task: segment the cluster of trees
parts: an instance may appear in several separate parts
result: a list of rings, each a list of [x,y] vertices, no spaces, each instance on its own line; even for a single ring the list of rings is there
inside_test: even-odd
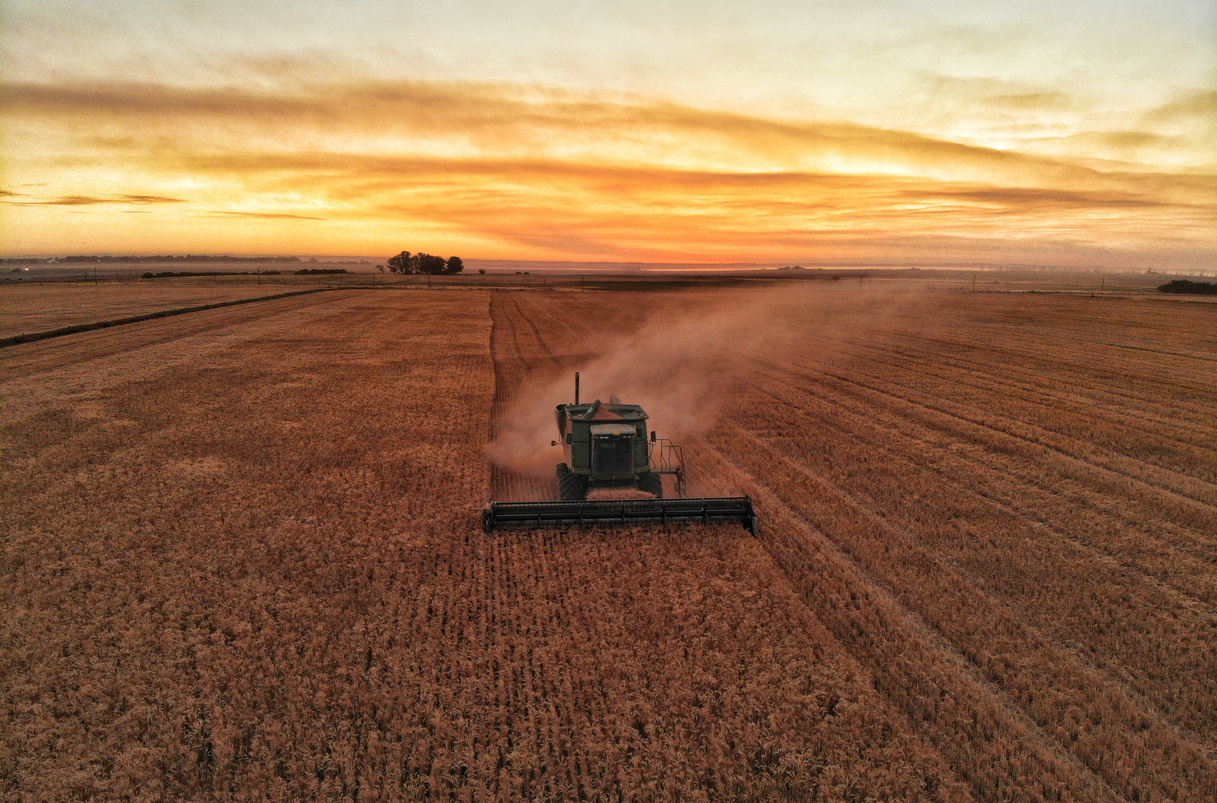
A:
[[[1158,291],[1165,293],[1171,293],[1205,295],[1217,295],[1217,283],[1203,282],[1193,281],[1181,279],[1177,279],[1159,286]]]
[[[446,259],[425,253],[412,254],[408,251],[403,251],[387,261],[387,268],[391,273],[407,275],[453,275],[462,272],[464,266],[460,257],[453,256]]]

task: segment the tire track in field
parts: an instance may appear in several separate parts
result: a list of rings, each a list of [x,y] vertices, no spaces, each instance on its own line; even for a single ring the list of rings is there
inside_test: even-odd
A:
[[[522,312],[517,299],[506,291],[495,290],[490,293],[491,338],[490,345],[495,377],[495,394],[491,420],[490,441],[494,440],[503,429],[504,420],[516,398],[522,383],[538,368],[541,361],[534,357],[535,351],[521,345],[521,325],[529,325],[539,350],[546,355],[544,362],[555,363],[555,359],[535,327]],[[556,479],[550,482],[491,461],[491,497],[493,501],[554,500],[558,498]]]
[[[991,371],[991,365],[962,357],[957,350],[951,352],[950,359],[957,371],[968,378],[965,384],[981,391],[992,391],[995,385],[1001,385],[1003,390],[1016,388],[1024,405],[1050,409],[1054,403],[1075,408],[1084,405],[1108,407],[1113,403],[1130,402],[1140,405],[1149,404],[1161,408],[1161,399],[1152,401],[1133,395],[1121,393],[1112,388],[1077,384],[1070,389],[1086,395],[1065,395],[1036,384],[1027,370],[1015,368],[1008,363],[1002,365],[1003,375],[999,376]],[[1130,409],[1126,407],[1118,411],[1123,420],[1110,417],[1103,418],[1114,426],[1133,432],[1143,431],[1143,426],[1172,427],[1176,432],[1154,432],[1156,438],[1170,440],[1188,448],[1213,452],[1217,447],[1212,441],[1212,433],[1198,423],[1194,425],[1177,419],[1180,409],[1172,409],[1175,415],[1171,417],[1145,409]],[[942,365],[942,355],[926,349],[918,349],[903,345],[897,348],[887,344],[867,343],[862,348],[887,357],[879,362],[898,370],[909,370],[911,362],[915,361],[918,372],[950,382],[960,381],[933,368]],[[1192,438],[1180,437],[1184,432]]]
[[[518,320],[522,320],[529,329],[545,361],[557,365],[559,361],[541,333],[539,328],[531,316],[524,313],[520,306],[518,298],[514,297],[510,299],[514,308],[514,315]],[[535,366],[529,365],[530,369]]]
[[[768,482],[721,447],[710,445],[704,455],[721,476],[734,475],[755,501],[762,516],[760,540],[773,561],[814,616],[873,678],[874,688],[915,727],[968,785],[977,799],[1126,801],[1124,796],[1038,728],[1013,699],[981,675],[978,667],[956,651],[945,637],[895,597],[855,559],[789,505]]]
[[[589,343],[596,331],[587,320],[578,321],[586,335],[581,334],[554,309],[557,304],[553,293],[537,298],[527,292],[491,291],[490,314],[492,319],[491,350],[495,368],[496,393],[492,421],[491,440],[502,430],[504,416],[509,415],[525,381],[547,381],[546,374],[551,371],[556,375],[564,369],[574,370],[579,364],[603,356],[592,347],[602,338]],[[555,500],[559,498],[555,479],[541,478],[492,464],[491,497],[497,501],[526,500]],[[550,321],[584,347],[573,351],[560,332],[546,334],[536,317]],[[593,318],[606,323],[611,307],[597,303],[598,314]],[[551,345],[550,336],[559,340]]]
[[[1110,344],[1112,347],[1141,352],[1145,352],[1156,355],[1165,355],[1197,360],[1217,363],[1217,358],[1183,352],[1179,352],[1132,345],[1120,344]]]
[[[873,375],[864,376],[856,374],[848,376],[830,369],[819,358],[812,363],[793,357],[779,361],[801,370],[817,373],[843,383],[851,384],[867,392],[883,395],[907,406],[917,407],[979,427],[1060,455],[1064,459],[1084,465],[1097,474],[1111,473],[1143,486],[1164,497],[1174,497],[1177,503],[1201,509],[1200,516],[1217,516],[1217,485],[1185,473],[1098,447],[1089,446],[1076,438],[1044,427],[994,412],[988,414],[996,420],[990,423],[960,410],[961,405],[931,394],[897,377]],[[1161,476],[1155,481],[1135,473],[1137,467],[1144,467],[1143,474],[1158,472]],[[842,349],[836,349],[839,356],[850,357],[849,353]]]
[[[995,481],[1010,475],[975,459],[957,457],[954,451],[907,433],[891,421],[880,422],[864,417],[866,412],[848,406],[849,397],[830,398],[808,392],[807,407],[823,406],[824,411],[816,416],[817,426],[831,430],[877,454],[894,455],[899,464],[908,467],[914,476],[919,470],[932,474],[937,487],[951,487],[959,499],[974,499],[1036,529],[1073,544],[1092,555],[1113,561],[1124,571],[1134,573],[1179,595],[1181,603],[1201,605],[1211,614],[1217,601],[1217,589],[1213,577],[1214,559],[1197,553],[1194,533],[1187,533],[1191,540],[1172,539],[1139,529],[1141,523],[1117,516],[1091,500],[1088,507],[1103,518],[1104,532],[1079,534],[1058,525],[1058,520],[1038,512],[1037,502],[1056,496],[1048,489],[1025,482],[1010,490]],[[782,404],[791,403],[766,387],[756,390]],[[1045,496],[1029,498],[1018,490],[1030,486]],[[824,413],[830,411],[833,416],[847,418],[849,425],[828,419]],[[966,476],[974,481],[966,483],[959,477]],[[925,455],[939,452],[931,461]],[[774,438],[766,436],[768,442],[777,444]],[[1131,528],[1137,535],[1125,535]]]
[[[1038,629],[1024,623],[1015,610],[989,596],[964,570],[921,547],[919,537],[883,516],[861,500],[744,429],[728,423],[719,429],[726,441],[747,446],[722,452],[725,458],[744,470],[761,467],[778,470],[784,478],[783,485],[768,487],[791,514],[835,545],[858,569],[872,588],[886,595],[920,625],[933,631],[941,648],[966,662],[971,682],[992,694],[1034,724],[1038,742],[1054,742],[1053,752],[1069,753],[1114,787],[1131,796],[1140,778],[1170,766],[1169,778],[1186,777],[1188,770],[1204,767],[1217,777],[1217,770],[1204,744],[1185,739],[1162,711],[1107,673],[1085,664]],[[1186,784],[1167,783],[1159,789],[1172,799],[1193,799],[1217,791],[1217,785],[1210,783],[1203,789]],[[1084,707],[1085,719],[1062,730],[1060,713],[1072,705]],[[1121,752],[1137,757],[1137,767],[1120,766]]]
[[[1157,565],[1165,572],[1166,588],[1151,580],[1140,592],[1127,575],[1129,571],[1148,579],[1142,567],[1135,562],[1113,571],[1111,588],[1105,584],[1096,588],[1097,598],[1110,598],[1112,611],[1121,610],[1130,615],[1134,609],[1127,604],[1130,599],[1142,600],[1149,621],[1158,620],[1162,629],[1157,629],[1143,617],[1122,623],[1120,617],[1107,617],[1108,606],[1091,606],[1090,612],[1077,614],[1083,621],[1091,622],[1121,649],[1109,652],[1100,647],[1088,651],[1104,667],[1110,666],[1141,694],[1157,700],[1157,704],[1196,732],[1213,733],[1213,720],[1206,716],[1209,680],[1196,675],[1195,683],[1186,680],[1212,663],[1206,655],[1207,633],[1212,626],[1211,580],[1206,582],[1206,569],[1195,561],[1191,561],[1198,586],[1189,585],[1187,590],[1201,593],[1206,602],[1198,603],[1172,598],[1179,584],[1169,581],[1172,565],[1159,561]],[[842,431],[849,439],[859,438],[865,445],[858,453],[886,455],[892,448],[887,439],[893,435],[902,440],[900,430],[888,426],[887,435],[879,434],[868,440],[852,432]],[[894,465],[903,465],[895,472],[902,476],[911,476],[906,467],[916,473],[917,467],[939,464],[937,459],[917,458],[915,449]],[[777,438],[791,454],[803,454],[810,448],[803,437]],[[1191,645],[1191,657],[1171,649],[1175,632],[1188,633],[1186,644]],[[1058,582],[1057,570],[1041,560],[1042,577],[1046,589]],[[955,484],[957,499],[964,500],[974,495],[968,486]],[[949,462],[954,456],[952,450],[939,444],[931,446],[930,456],[940,450]],[[767,409],[798,407],[789,398],[778,405],[768,402],[760,405]],[[1100,534],[1084,540],[1108,555]],[[894,467],[886,458],[881,461],[880,473],[886,473]],[[1061,537],[1076,544],[1077,537],[1058,528]],[[996,533],[982,528],[976,536],[992,539]],[[1019,546],[1011,541],[1004,554],[1016,554]],[[1078,645],[1077,634],[1062,636],[1057,637]],[[773,423],[768,430],[780,435],[783,427]],[[1121,527],[1112,534],[1118,540],[1124,537]],[[986,506],[1000,504],[981,495]],[[1068,624],[1067,618],[1061,620],[1047,619],[1061,626]],[[1022,516],[1004,505],[998,509]],[[964,521],[973,521],[972,515],[961,513]],[[1109,499],[1115,491],[1110,489],[1102,499]],[[1147,537],[1160,540],[1162,536],[1146,533]],[[935,529],[925,533],[932,542]],[[1009,529],[999,512],[997,520]],[[1067,587],[1061,593],[1067,598],[1070,592]],[[1074,602],[1090,598],[1084,594]],[[826,402],[834,410],[836,403]],[[1080,587],[1086,588],[1086,577]]]
[[[1217,557],[1210,540],[1199,536],[1203,529],[1187,528],[1162,516],[1161,506],[1152,504],[1152,500],[1143,501],[1138,512],[1115,500],[1111,485],[1089,482],[1064,493],[1059,482],[1050,482],[1042,476],[1044,468],[1051,468],[1051,476],[1077,483],[1079,477],[1063,468],[1040,464],[1041,472],[1037,475],[1009,456],[1009,451],[982,437],[966,425],[962,426],[947,417],[939,419],[932,415],[904,414],[905,408],[897,404],[884,404],[869,394],[835,382],[826,374],[789,364],[804,383],[804,391],[833,410],[845,410],[859,422],[856,429],[883,427],[896,438],[909,438],[904,428],[893,425],[899,420],[924,431],[969,444],[986,454],[968,456],[968,462],[990,476],[1008,477],[1039,492],[1038,499],[1057,499],[1085,505],[1098,512],[1108,521],[1166,544],[1198,560],[1212,563]],[[1019,500],[1004,494],[1003,499],[1016,506],[1027,506],[1031,500]],[[773,376],[783,376],[784,369],[775,364]],[[890,417],[872,415],[875,410],[887,410]],[[870,438],[877,447],[885,447],[881,439]],[[1038,521],[1049,521],[1047,517],[1031,516]],[[1121,496],[1127,495],[1121,486]]]
[[[1071,363],[1075,371],[1125,371],[1127,356],[1107,353],[1112,348],[1131,345],[1164,355],[1163,344],[1172,346],[1172,354],[1152,361],[1156,368],[1169,370],[1180,366],[1171,357],[1204,358],[1217,352],[1217,338],[1212,337],[1217,306],[1197,311],[1131,303],[1096,306],[1091,302],[1060,304],[1048,299],[972,299],[940,297],[940,313],[931,326],[910,324],[908,333],[911,337],[928,339],[949,338],[1000,354],[1003,361],[1011,356],[1028,360],[1057,362],[1056,373]],[[1183,381],[1193,381],[1195,373],[1187,372]]]
[[[857,389],[851,393],[867,404],[874,405],[873,397],[887,400],[881,405],[893,411],[910,411],[912,417],[934,428],[973,440],[980,445],[1000,444],[1003,438],[1026,445],[1045,454],[1055,455],[1062,464],[1080,467],[1081,475],[1072,478],[1109,490],[1112,485],[1129,482],[1140,489],[1139,497],[1160,516],[1172,521],[1185,520],[1201,531],[1217,526],[1217,506],[1205,497],[1217,497],[1217,486],[1195,477],[1104,450],[1088,457],[1086,447],[1075,439],[1019,420],[991,413],[999,422],[991,423],[959,410],[960,406],[938,397],[928,400],[926,391],[906,386],[898,380],[876,376],[846,375],[844,364],[831,368],[820,362],[806,362],[793,358],[769,361],[776,366],[788,366],[801,373],[837,383],[845,393],[847,386]],[[1145,474],[1160,473],[1165,480],[1161,483],[1137,474],[1138,467]],[[992,434],[987,439],[967,434],[970,428]]]
[[[1058,639],[1081,650],[1121,678],[1139,696],[1156,700],[1155,705],[1197,733],[1213,734],[1213,720],[1205,715],[1208,678],[1200,667],[1212,665],[1206,635],[1213,625],[1212,582],[1205,564],[1191,559],[1195,583],[1179,585],[1169,579],[1174,568],[1163,554],[1152,553],[1163,576],[1147,574],[1139,561],[1112,557],[1100,534],[1080,539],[1068,531],[1027,522],[1032,531],[1048,532],[1059,538],[1067,564],[1076,561],[1079,552],[1109,562],[1092,594],[1086,592],[1088,577],[1083,571],[1076,602],[1105,599],[1111,604],[1091,604],[1087,612],[1076,614],[1085,622],[1093,621],[1112,643],[1088,648],[1084,633],[1066,632],[1073,617],[1053,619],[1052,609],[1032,606],[1028,613],[1055,626],[1047,627]],[[882,483],[889,473],[911,479],[922,469],[947,479],[957,503],[929,505],[926,518],[946,516],[940,527],[919,521],[926,541],[950,548],[959,521],[977,523],[976,537],[987,546],[995,537],[1002,546],[990,559],[1019,552],[1019,525],[1009,523],[1011,515],[1026,521],[1026,515],[937,470],[940,453],[947,464],[960,464],[948,443],[920,443],[920,448],[895,448],[910,437],[883,416],[883,431],[870,437],[858,434],[869,430],[858,417],[858,433],[831,423],[840,401],[822,399],[823,410],[817,415],[813,404],[810,412],[819,427],[829,427],[862,446],[852,453],[871,456],[880,486],[876,492],[868,482],[860,493],[872,499],[885,498]],[[783,411],[804,410],[796,396],[808,392],[806,375],[785,376],[772,374],[754,391],[767,399],[749,404],[750,408],[768,410],[759,438],[799,462],[818,451],[808,436],[806,420],[783,415]],[[1035,588],[1062,586],[1050,559],[1020,563],[1021,567],[1039,563],[1039,574],[1027,579]],[[1127,600],[1140,600],[1146,615],[1127,621],[1105,615],[1107,611],[1134,612]],[[837,464],[846,464],[835,439],[829,438],[834,447],[821,458],[831,474]],[[982,527],[984,518],[966,511],[989,508],[997,529]],[[777,396],[770,386],[775,380],[795,390]],[[1072,587],[1067,583],[1057,590],[1063,603],[1067,603]],[[912,514],[901,505],[898,491],[893,497],[903,519]],[[1176,634],[1189,651],[1171,650]],[[1117,525],[1111,537],[1124,539],[1123,527]],[[857,410],[850,410],[850,416],[862,416]],[[1021,595],[1010,598],[1015,605]],[[1194,683],[1182,678],[1193,675]],[[870,426],[879,425],[871,416]]]
[[[1119,368],[1110,368],[1096,362],[1070,360],[996,346],[983,342],[930,336],[915,332],[905,334],[901,347],[922,353],[937,355],[947,354],[985,369],[990,369],[994,366],[1013,367],[1021,371],[1031,379],[1043,379],[1048,376],[1065,374],[1080,380],[1085,387],[1143,403],[1160,401],[1166,388],[1178,397],[1192,399],[1205,395],[1203,390],[1190,383],[1175,385],[1161,374],[1169,368],[1144,358],[1134,362],[1122,361]],[[1119,344],[1097,344],[1090,347],[1089,357],[1098,348],[1111,349],[1120,348]],[[1082,348],[1078,343],[1070,342],[1069,348]],[[1102,355],[1094,355],[1095,361],[1101,360]],[[1193,370],[1188,376],[1196,376]]]
[[[1211,541],[1205,537],[1204,526],[1188,527],[1172,518],[1152,497],[1140,497],[1137,509],[1131,510],[1122,502],[1128,490],[1119,483],[1103,484],[1065,471],[1068,465],[1052,469],[1060,479],[1054,482],[1021,470],[1018,462],[998,454],[968,457],[969,461],[996,475],[1008,476],[1040,493],[1045,499],[1056,500],[1055,509],[1065,505],[1081,505],[1081,510],[1092,510],[1120,531],[1119,540],[1124,540],[1126,531],[1130,531],[1160,544],[1168,551],[1178,550],[1189,557],[1193,566],[1212,563],[1214,554]],[[968,441],[985,450],[991,450],[994,444],[947,422],[937,421],[932,416],[911,415],[903,418],[897,406],[887,408],[897,420],[906,420],[952,439]],[[840,395],[865,409],[872,403],[865,395],[851,393],[848,386],[833,388]],[[1017,509],[1030,504],[1010,491],[1000,498]],[[1023,512],[1032,521],[1049,522],[1049,518]],[[872,441],[882,453],[890,447],[881,441]],[[1062,490],[1062,486],[1080,483],[1080,487]],[[1208,570],[1200,567],[1198,577],[1202,577]],[[1168,573],[1178,568],[1165,565]],[[1103,547],[1103,551],[1110,553],[1110,547]]]
[[[1158,428],[1150,434],[1153,441],[1172,441],[1186,452],[1180,457],[1191,458],[1191,463],[1202,463],[1203,459],[1197,453],[1213,453],[1217,445],[1208,431],[1144,411],[1114,408],[1119,416],[1103,416],[1102,412],[1113,408],[1105,406],[1093,411],[1094,404],[1105,405],[1106,399],[1081,399],[1066,396],[988,373],[975,371],[956,364],[947,369],[935,370],[933,366],[942,367],[942,360],[926,354],[924,359],[913,358],[917,361],[916,367],[910,366],[907,350],[868,345],[862,348],[872,353],[867,360],[890,369],[892,377],[913,372],[918,377],[930,377],[951,383],[952,387],[968,388],[977,393],[994,395],[996,385],[1001,384],[1002,392],[1016,398],[1024,415],[1014,419],[1030,426],[1036,426],[1076,443],[1093,443],[1090,438],[1051,425],[1051,414],[1071,413],[1075,424],[1079,423],[1078,416],[1083,415],[1077,408],[1085,405],[1092,409],[1086,419],[1103,422],[1103,433],[1108,439],[1101,449],[1115,455],[1158,467],[1167,472],[1207,481],[1174,466],[1129,455],[1112,446],[1126,442],[1135,445],[1147,435],[1146,424]],[[1184,432],[1197,435],[1198,439],[1186,440],[1178,435]],[[1168,424],[1178,432],[1161,432]],[[1153,404],[1160,409],[1163,403],[1159,401]],[[1176,414],[1187,411],[1171,408]],[[1129,417],[1138,421],[1128,422]]]
[[[1000,422],[990,423],[961,411],[953,411],[949,402],[934,402],[922,399],[926,394],[895,381],[871,377],[870,381],[825,370],[824,375],[843,383],[893,399],[907,406],[920,408],[1056,454],[1064,460],[1078,464],[1098,475],[1113,475],[1148,490],[1151,494],[1173,503],[1176,508],[1188,509],[1189,518],[1201,517],[1211,523],[1217,512],[1217,505],[1209,498],[1217,493],[1217,487],[1187,475],[1160,468],[1162,473],[1171,475],[1174,487],[1148,480],[1121,464],[1134,461],[1130,458],[1101,453],[1091,457],[1072,439],[1030,424],[992,413]],[[881,387],[887,383],[903,391]],[[1015,429],[1027,430],[1025,434]]]
[[[1014,568],[1002,556],[1016,554],[1028,536],[1021,526],[1005,521],[999,509],[991,514],[994,524],[985,527],[979,515],[960,512],[965,521],[976,523],[979,533],[958,535],[953,521],[940,521],[941,506],[927,504],[925,520],[917,519],[907,504],[884,510],[878,498],[888,498],[881,485],[879,494],[844,473],[839,476],[830,468],[804,466],[810,446],[801,439],[774,438],[749,432],[775,457],[774,465],[786,466],[786,475],[805,475],[868,514],[881,517],[888,527],[908,527],[903,536],[955,568],[968,583],[989,596],[1002,599],[1001,608],[1015,610],[1110,677],[1118,679],[1135,696],[1195,732],[1212,738],[1215,723],[1205,712],[1206,688],[1213,688],[1211,674],[1197,669],[1188,682],[1179,682],[1191,667],[1205,667],[1212,661],[1205,637],[1217,623],[1211,605],[1200,605],[1133,569],[1132,576],[1107,556],[1063,538],[1059,544],[1046,543],[1047,555],[1038,550]],[[897,468],[902,477],[915,477],[917,467],[903,456],[893,460],[882,446],[863,442],[857,453],[883,454],[882,466]],[[1075,623],[1104,621],[1107,610],[1116,613],[1097,636]],[[1028,575],[1008,593],[1004,587],[1005,573]],[[939,579],[934,574],[907,586],[915,592]],[[978,498],[961,487],[949,496],[961,500]],[[1128,599],[1137,599],[1143,612],[1136,617]],[[841,484],[860,487],[856,494],[841,490]],[[1082,604],[1088,609],[1063,617],[1061,610],[1074,611]],[[979,509],[992,509],[992,503],[980,497]],[[886,542],[881,557],[886,558],[892,544]],[[803,499],[795,498],[790,504],[798,510]],[[808,498],[821,495],[821,489],[805,493]],[[983,606],[970,604],[961,606],[980,611]],[[904,565],[895,566],[896,575],[906,570]],[[961,539],[976,539],[972,548]],[[1093,573],[1085,564],[1095,559]],[[909,566],[925,562],[910,558]],[[853,434],[843,433],[850,442]]]
[[[1021,349],[995,345],[990,343],[970,342],[964,345],[993,354],[996,361],[1000,362],[1014,358],[1044,365],[1047,371],[1063,374],[1082,372],[1093,376],[1097,381],[1118,384],[1121,378],[1144,383],[1146,377],[1100,362],[1079,362],[1044,355],[1043,350],[1034,351],[1032,345],[1025,351]],[[1186,392],[1192,396],[1207,391],[1204,387],[1174,376],[1159,376],[1153,381],[1157,386],[1166,385]],[[946,339],[913,332],[907,336],[950,348],[957,348],[962,344]],[[1099,345],[1110,349],[1113,344],[1095,341],[1092,345]],[[1014,337],[1025,338],[1025,333],[1011,332]],[[1072,347],[1076,348],[1082,344],[1072,343]]]

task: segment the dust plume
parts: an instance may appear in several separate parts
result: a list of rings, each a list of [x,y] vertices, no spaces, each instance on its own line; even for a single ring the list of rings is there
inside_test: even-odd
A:
[[[833,287],[782,285],[753,290],[708,291],[669,297],[644,323],[629,331],[605,330],[581,336],[578,351],[594,358],[571,364],[569,370],[556,378],[552,369],[526,376],[500,416],[497,435],[487,448],[490,459],[501,467],[532,476],[551,476],[562,455],[561,448],[550,445],[557,436],[554,405],[573,401],[573,372],[581,372],[581,401],[607,400],[614,395],[624,402],[640,404],[649,415],[649,428],[677,442],[706,433],[715,425],[738,388],[770,364],[795,354],[804,362],[831,349],[835,354],[861,336],[887,329],[893,316],[922,294],[919,289]]]

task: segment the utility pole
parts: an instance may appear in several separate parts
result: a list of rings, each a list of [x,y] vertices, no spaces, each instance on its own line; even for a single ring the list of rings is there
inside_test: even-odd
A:
[[[971,290],[974,294],[975,291],[976,281],[976,274],[974,273],[972,280],[972,286]]]

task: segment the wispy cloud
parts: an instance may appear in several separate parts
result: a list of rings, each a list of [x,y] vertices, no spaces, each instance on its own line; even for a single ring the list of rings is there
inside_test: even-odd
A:
[[[1158,122],[1172,122],[1180,120],[1199,120],[1211,126],[1217,124],[1217,90],[1205,90],[1187,93],[1155,109],[1146,116],[1146,120]]]
[[[211,210],[207,213],[209,216],[251,218],[274,220],[323,220],[326,218],[285,213],[242,212],[238,211]]]
[[[128,204],[147,205],[185,203],[184,199],[163,196],[149,195],[130,194],[108,197],[104,197],[81,195],[66,195],[50,199],[33,200],[18,202],[9,202],[17,205],[34,206],[91,206],[113,204]],[[0,191],[0,197],[30,197],[26,194]]]
[[[114,200],[120,203],[128,203],[145,205],[186,203],[185,199],[171,197],[152,195],[123,195]]]
[[[1062,91],[1031,91],[1010,93],[982,95],[981,100],[986,103],[996,107],[1023,112],[1046,110],[1060,111],[1076,108],[1077,103],[1075,99]]]
[[[25,202],[25,205],[56,206],[86,206],[110,203],[114,202],[109,199],[77,195],[69,195],[50,200],[34,201]]]
[[[919,77],[922,85],[937,96],[941,105],[951,107],[957,104],[983,104],[1017,110],[1032,111],[1075,109],[1081,104],[1080,99],[1059,88],[1054,88],[1022,80],[1015,80],[994,75],[976,75],[964,76],[925,72]]]

